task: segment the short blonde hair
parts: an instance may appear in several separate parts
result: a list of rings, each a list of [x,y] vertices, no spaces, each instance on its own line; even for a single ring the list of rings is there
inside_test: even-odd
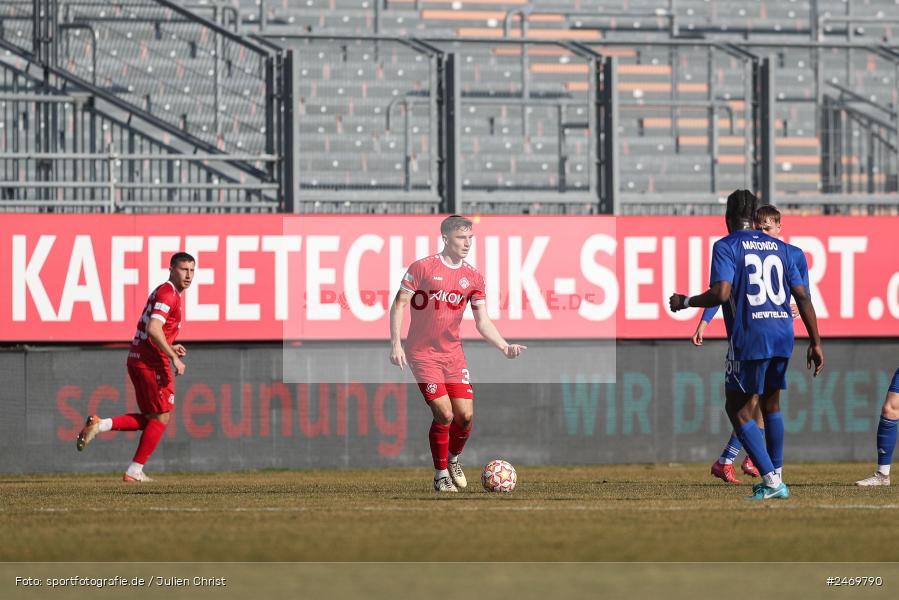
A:
[[[442,235],[450,235],[452,232],[460,229],[464,230],[472,228],[473,222],[469,219],[460,215],[451,215],[442,221],[440,229]]]

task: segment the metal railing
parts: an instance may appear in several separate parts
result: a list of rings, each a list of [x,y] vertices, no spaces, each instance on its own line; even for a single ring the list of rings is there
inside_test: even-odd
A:
[[[149,209],[180,212],[193,210],[218,211],[248,210],[266,212],[283,209],[283,196],[278,182],[253,180],[235,166],[248,161],[269,164],[279,162],[279,157],[270,155],[199,153],[189,145],[163,143],[152,126],[131,115],[127,121],[113,114],[115,107],[102,108],[103,100],[87,92],[64,92],[43,79],[43,69],[32,64],[25,71],[0,61],[0,179],[0,210],[131,212]]]
[[[0,4],[0,36],[21,49],[29,51],[33,50],[33,33],[34,11],[33,0],[8,0]]]
[[[557,200],[565,204],[596,202],[599,186],[595,165],[597,118],[593,99],[596,91],[599,55],[584,46],[543,40],[472,39],[464,42],[450,38],[429,38],[428,42],[456,57],[460,89],[456,111],[459,130],[458,158],[462,175],[459,187],[463,203],[490,205],[503,198],[513,202],[525,194],[540,195],[542,206],[553,206],[549,193],[565,194]],[[532,73],[532,59],[547,51],[565,53],[567,66],[576,72],[562,81],[553,73]]]
[[[299,181],[297,192],[301,206],[316,208],[339,194],[355,202],[369,202],[373,210],[383,205],[382,195],[396,192],[407,194],[416,210],[438,205],[440,194],[439,101],[439,52],[422,42],[374,36],[311,36],[295,35],[264,38],[289,50],[294,58],[292,95],[296,99],[295,136],[298,142],[293,149],[293,167]],[[396,124],[397,111],[402,111],[402,126]]]
[[[825,34],[835,33],[844,35],[848,41],[852,42],[855,38],[863,32],[857,32],[853,25],[858,24],[874,24],[878,25],[899,24],[899,18],[883,15],[874,17],[858,16],[842,16],[820,15],[815,17],[816,21],[814,28],[812,30],[814,39],[818,41],[824,41]],[[832,32],[826,23],[842,23],[846,25],[843,31]]]
[[[648,11],[632,10],[621,10],[618,3],[611,2],[600,10],[582,11],[574,1],[569,7],[561,6],[543,9],[538,9],[530,5],[508,11],[501,25],[507,38],[511,31],[511,19],[519,17],[519,30],[527,31],[529,15],[561,15],[568,28],[596,30],[608,34],[616,32],[644,34],[654,32],[670,38],[684,36],[738,36],[747,41],[754,35],[777,35],[786,38],[804,37],[816,41],[823,41],[826,34],[842,35],[851,41],[857,37],[868,37],[864,31],[856,31],[854,24],[887,25],[897,22],[896,17],[881,10],[879,14],[852,14],[860,10],[853,7],[853,2],[844,2],[846,15],[831,15],[819,6],[820,0],[811,0],[803,5],[797,4],[790,21],[785,23],[755,22],[747,15],[745,25],[718,23],[713,2],[698,7],[694,2],[685,8],[675,0],[668,0],[667,7]],[[285,0],[255,0],[251,5],[245,0],[242,5],[251,10],[244,12],[248,16],[241,26],[268,33],[273,22],[279,27],[278,33],[293,26],[295,19],[304,15],[303,5],[287,6],[288,16],[283,15]],[[372,33],[383,34],[383,18],[393,10],[422,10],[424,4],[419,0],[394,4],[387,0],[373,0],[359,7],[359,12],[370,17]],[[309,24],[303,32],[319,34],[366,33],[362,31],[319,30],[316,25]],[[316,16],[316,9],[309,9],[309,15]]]
[[[360,97],[372,95],[385,64],[400,70],[406,65],[386,49],[400,42],[393,38],[375,37],[296,35],[281,41],[273,35],[268,40],[287,45],[296,56],[296,78],[303,81],[294,93],[301,106],[297,123],[302,132],[295,159],[300,177],[300,204],[323,203],[336,196],[375,207],[384,191],[393,188],[418,201],[414,162],[417,148],[434,145],[457,128],[453,144],[440,143],[429,164],[440,171],[431,178],[432,192],[446,202],[451,188],[458,188],[458,206],[482,206],[519,200],[527,206],[590,206],[611,210],[618,196],[628,193],[620,178],[605,174],[621,166],[617,147],[600,151],[604,131],[611,134],[617,125],[601,122],[599,114],[611,99],[596,99],[608,71],[601,46],[546,41],[425,39],[438,52],[430,54],[438,73],[431,66],[403,84],[416,88],[388,98],[379,105],[361,103]],[[709,66],[707,99],[681,98],[677,91],[677,72],[671,73],[671,98],[654,97],[630,101],[615,97],[618,119],[639,121],[636,111],[665,110],[670,116],[670,133],[676,144],[671,149],[677,153],[682,112],[703,112],[707,126],[707,188],[708,200],[713,202],[722,186],[734,183],[733,167],[726,178],[719,175],[718,120],[722,118],[725,135],[745,136],[738,185],[749,186],[758,179],[755,89],[749,66],[760,59],[750,53],[722,44],[699,45]],[[366,185],[364,166],[375,154],[364,142],[384,136],[390,136],[400,157],[395,164],[401,178],[393,184]],[[534,79],[530,63],[521,57],[530,49],[553,48],[566,54],[564,65],[578,65],[575,86],[559,81]],[[720,89],[711,79],[717,55],[738,61],[746,71],[735,89]],[[441,129],[431,125],[420,143],[412,141],[413,122],[439,111],[443,120],[449,112],[455,117]],[[456,60],[458,97],[451,96],[439,73],[439,64],[452,55]],[[492,151],[493,166],[485,154],[478,156],[475,147],[493,139],[492,144],[510,143],[514,151]],[[378,114],[379,129],[347,127],[362,114]],[[519,179],[502,158],[520,159],[522,150],[531,158]],[[695,46],[693,42],[676,42],[670,50],[670,64],[677,65],[681,44]],[[496,81],[503,78],[505,87],[476,86],[476,81]],[[455,164],[454,175],[445,181],[442,165]],[[340,75],[345,66],[354,72],[352,77]],[[361,149],[355,152],[346,146],[355,142]],[[367,86],[369,91],[362,93],[353,86]],[[487,69],[495,69],[497,77],[487,76]],[[325,68],[328,79],[319,78]],[[739,111],[731,103],[742,102]]]
[[[56,66],[71,74],[101,86],[212,147],[233,152],[273,152],[270,135],[277,119],[271,87],[267,84],[275,64],[271,52],[167,0],[148,3],[144,0],[125,1],[112,5],[84,0],[49,0],[51,11],[58,2],[61,27],[80,26],[67,36],[65,44],[57,44]],[[91,37],[80,36],[82,30],[92,31]]]
[[[816,126],[800,134],[795,123],[811,112],[823,112],[825,97],[832,114],[840,114],[843,136],[857,130],[865,141],[844,155],[864,166],[864,173],[853,172],[847,181],[861,181],[860,191],[888,197],[892,189],[890,167],[896,154],[892,116],[873,113],[827,82],[829,50],[845,51],[843,88],[850,91],[853,53],[867,53],[899,71],[899,54],[886,46],[860,46],[848,26],[846,43],[746,41],[737,46],[723,41],[686,39],[648,40],[602,40],[595,43],[560,43],[529,39],[402,39],[379,36],[300,35],[283,42],[274,35],[265,43],[247,42],[274,57],[260,79],[258,69],[248,74],[276,91],[278,53],[268,45],[290,46],[300,56],[292,73],[293,87],[282,90],[282,98],[297,90],[295,127],[289,132],[297,147],[290,161],[268,160],[278,153],[265,151],[288,131],[278,124],[280,111],[267,112],[262,152],[256,153],[229,146],[236,157],[269,156],[253,162],[258,171],[269,175],[259,190],[286,175],[273,170],[288,161],[300,196],[297,206],[318,208],[329,203],[360,202],[372,210],[414,206],[413,210],[428,210],[451,195],[447,190],[457,185],[463,205],[512,202],[530,193],[535,199],[518,202],[522,207],[555,203],[577,205],[592,202],[606,210],[638,196],[626,187],[627,165],[623,145],[645,136],[626,129],[638,126],[642,115],[667,115],[668,131],[654,130],[674,140],[671,156],[694,155],[697,163],[707,161],[708,180],[683,175],[696,190],[699,201],[715,206],[720,192],[736,180],[748,187],[768,186],[773,194],[779,180],[804,175],[802,193],[817,191],[817,173],[787,173],[788,156],[775,163],[777,142],[790,137],[820,138],[825,133]],[[212,129],[227,138],[226,144],[241,140],[243,120],[257,117],[250,108],[229,122],[218,116],[175,111],[164,86],[170,78],[161,76],[112,79],[120,62],[135,64],[134,57],[123,57],[125,43],[109,45],[122,31],[122,16],[107,20],[96,12],[102,5],[83,0],[72,3],[70,23],[61,23],[61,34],[70,24],[79,27],[66,32],[70,44],[56,61],[75,57],[80,76],[89,72],[102,90],[128,96],[141,80],[152,89],[138,98],[154,114],[173,111],[178,117],[165,122],[194,136],[202,117],[210,119]],[[544,182],[521,185],[465,183],[465,176],[485,167],[471,145],[487,139],[521,141],[520,155],[533,154],[531,144],[537,130],[541,131],[541,154],[547,157]],[[606,48],[635,48],[633,64],[646,64],[647,57],[661,52],[661,64],[670,66],[667,91],[632,98],[610,83],[614,78],[606,62]],[[538,48],[550,43],[567,52],[564,60],[586,67],[571,78],[579,85],[564,90],[562,80],[555,90],[532,71],[532,48]],[[167,34],[178,33],[178,19],[187,16],[160,0],[170,15],[135,11],[134,21],[146,35],[146,54],[152,57]],[[782,55],[799,49],[808,50],[811,77],[805,90],[784,95],[786,88],[773,88],[777,75],[786,72]],[[680,93],[682,63],[689,51],[691,64],[707,51],[707,71],[698,81],[707,84],[704,92]],[[473,48],[519,48],[499,69],[485,60],[468,67],[461,59]],[[362,74],[344,73],[344,100],[336,101],[340,92],[332,68],[364,64],[346,55],[360,42],[372,47]],[[401,45],[410,56],[420,55],[427,68],[410,80],[395,73],[397,66],[408,61],[390,49]],[[199,64],[215,55],[224,66],[227,50],[199,42],[196,48],[185,42],[188,57]],[[455,55],[460,89],[455,97],[447,91],[444,66]],[[669,18],[666,37],[677,36],[679,13],[673,3],[667,12],[629,16]],[[717,71],[731,76],[728,59],[746,73],[735,88],[719,85]],[[576,28],[605,28],[591,16],[569,13],[567,24]],[[743,138],[735,154],[723,154],[719,145],[722,126],[730,138]],[[809,28],[821,32],[823,24],[845,18],[817,17],[817,2],[811,3]],[[763,102],[758,68],[770,53],[767,99]],[[517,14],[525,35],[529,14],[511,11],[504,20],[508,31]],[[301,55],[326,38],[332,40],[330,51]],[[210,20],[202,25],[229,41],[231,33]],[[22,15],[4,6],[0,18],[12,22]],[[186,98],[200,98],[194,105],[207,102],[191,82]],[[47,24],[39,23],[33,39],[44,40]],[[217,107],[224,103],[225,82],[212,102]],[[481,87],[472,86],[468,68],[479,73]],[[801,155],[806,164],[820,149],[816,147]],[[35,163],[49,160],[43,151],[32,153]],[[869,17],[848,15],[844,21],[862,23]],[[640,191],[644,199],[659,194],[652,187]],[[202,150],[211,155],[219,142],[218,137]],[[820,182],[825,193],[831,189],[822,169]],[[684,136],[693,136],[691,149],[679,144]],[[237,176],[234,163],[225,162],[227,174]],[[376,0],[372,7],[376,14],[388,5]],[[793,194],[780,196],[785,201],[805,202]],[[117,195],[126,196],[130,187],[119,185]],[[264,101],[250,99],[246,106],[258,106]],[[120,150],[119,157],[140,154]],[[44,175],[36,181],[60,181]],[[135,0],[131,6],[154,4]],[[727,167],[721,161],[723,155],[731,159]],[[359,141],[361,150],[346,146]],[[783,173],[771,166],[784,163]],[[367,93],[345,92],[358,87]],[[276,102],[277,91],[265,104]],[[331,114],[334,106],[345,114]],[[606,113],[616,116],[604,121]]]
[[[277,196],[278,185],[255,182],[243,183],[224,181],[208,170],[196,167],[223,160],[221,155],[149,154],[118,154],[111,145],[105,154],[79,153],[0,153],[0,164],[10,161],[27,170],[30,162],[46,165],[48,170],[68,175],[81,171],[91,172],[97,179],[82,181],[62,180],[18,181],[7,179],[0,183],[0,210],[7,209],[18,211],[33,209],[45,212],[104,212],[109,213],[130,212],[277,212],[280,205],[265,200]],[[135,173],[138,168],[150,175],[150,181],[135,180]],[[270,161],[276,161],[278,157],[262,156],[246,156],[237,158]],[[203,171],[209,176],[207,181],[197,181],[195,174]],[[164,178],[153,176],[164,173]]]
[[[830,84],[836,94],[825,94],[822,110],[822,188],[829,193],[839,194],[863,192],[869,194],[899,192],[899,117],[895,108],[877,103],[853,91],[838,85]]]
[[[184,202],[205,202],[196,185],[202,184],[226,190],[218,200],[228,205],[259,197],[259,210],[292,209],[293,177],[285,151],[293,112],[288,110],[290,85],[284,76],[291,58],[270,46],[258,44],[167,0],[126,0],[112,3],[89,0],[34,0],[0,8],[0,47],[13,57],[9,61],[37,72],[31,85],[42,94],[60,94],[59,89],[75,91],[77,106],[38,98],[31,118],[42,124],[44,130],[31,136],[40,143],[41,154],[55,149],[55,138],[73,135],[57,126],[60,115],[93,114],[91,126],[81,126],[86,133],[97,119],[118,135],[149,144],[159,153],[220,155],[209,168],[200,161],[174,159],[169,166],[147,165],[146,172],[160,170],[170,173],[153,179],[164,188],[168,184],[191,183],[192,198],[183,197]],[[139,190],[144,201],[160,195],[153,186],[131,178],[142,170],[132,160],[116,160],[130,165],[128,174],[107,177],[103,186],[114,180],[125,202]],[[17,173],[4,193],[7,200],[34,201],[34,188],[23,184],[23,174]],[[45,167],[61,168],[47,156],[31,156],[18,162],[42,167],[26,172],[40,181],[55,181]],[[234,7],[203,3],[198,9],[236,28]],[[71,187],[75,202],[84,201],[87,188],[94,197],[102,186]],[[82,153],[106,153],[106,144],[96,136]],[[102,161],[81,156],[78,160],[95,164],[83,167],[94,174]],[[60,199],[63,186],[45,194],[43,200]],[[134,148],[120,147],[113,150],[118,156],[135,155]],[[234,183],[243,184],[244,199],[237,199]],[[179,179],[171,174],[194,172]],[[67,147],[62,151],[77,153],[78,149]],[[15,29],[5,26],[14,18]],[[126,137],[119,124],[130,130]],[[6,118],[13,122],[22,115]]]
[[[519,34],[521,39],[528,38],[529,21],[532,17],[540,15],[560,15],[569,29],[594,29],[603,31],[613,29],[617,31],[647,31],[641,22],[627,24],[605,25],[591,21],[614,21],[618,19],[655,19],[666,23],[660,24],[656,31],[664,32],[673,37],[677,37],[679,33],[677,15],[674,9],[674,0],[669,0],[669,10],[659,9],[650,12],[630,11],[604,11],[600,12],[535,10],[532,6],[508,10],[503,19],[503,35],[507,39],[511,37],[512,29],[512,20],[517,16],[519,21]]]

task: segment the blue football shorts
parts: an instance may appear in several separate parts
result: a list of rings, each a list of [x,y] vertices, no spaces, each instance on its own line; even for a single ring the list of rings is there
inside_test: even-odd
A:
[[[737,361],[726,359],[725,364],[725,389],[744,393],[761,395],[768,391],[787,388],[786,374],[789,363],[789,358],[781,357],[775,357],[769,359]]]

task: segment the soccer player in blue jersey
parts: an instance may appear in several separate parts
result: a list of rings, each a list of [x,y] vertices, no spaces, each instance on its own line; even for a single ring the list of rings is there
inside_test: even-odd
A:
[[[767,424],[771,424],[774,428],[771,435],[766,435],[766,444],[776,471],[782,475],[783,459],[782,441],[783,437],[782,416],[778,406],[776,411],[770,414],[766,424],[759,408],[753,416],[759,428],[767,429]],[[740,484],[733,466],[734,460],[743,447],[735,431],[731,435],[721,455],[712,465],[710,471],[712,475],[732,484]],[[756,210],[755,217],[756,228],[771,236],[779,239],[782,228],[780,211],[772,205],[763,205]],[[787,243],[787,249],[793,257],[806,290],[810,290],[806,257],[802,249]],[[718,311],[718,306],[704,309],[692,339],[694,345],[701,346],[703,341],[703,332],[708,324]],[[752,477],[758,477],[759,473],[748,454],[741,465],[741,470]],[[799,316],[798,310],[795,304],[790,305],[793,319]]]
[[[855,482],[859,486],[890,486],[890,471],[893,453],[897,442],[897,423],[899,423],[899,368],[894,374],[883,404],[877,431],[877,469],[873,476]]]
[[[808,367],[815,365],[815,376],[823,369],[824,360],[815,312],[792,255],[783,242],[753,228],[758,199],[748,190],[737,190],[728,197],[726,219],[729,235],[714,244],[709,290],[697,296],[689,297],[674,293],[669,300],[671,311],[678,311],[691,306],[706,308],[723,303],[729,346],[725,369],[726,412],[742,444],[763,476],[763,482],[754,486],[750,499],[788,498],[790,493],[773,463],[766,444],[766,438],[753,419],[753,414],[759,404],[765,417],[779,411],[779,391],[786,388],[786,370],[793,347],[794,337],[790,306],[791,293],[810,338],[807,354]],[[768,431],[767,435],[776,438],[768,444],[776,450],[778,434]],[[782,449],[783,430],[781,421],[779,445]]]

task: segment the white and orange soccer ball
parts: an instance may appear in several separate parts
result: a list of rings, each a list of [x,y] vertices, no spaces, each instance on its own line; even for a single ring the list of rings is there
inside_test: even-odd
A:
[[[483,487],[489,492],[503,492],[507,493],[513,491],[517,483],[517,474],[515,469],[508,461],[497,459],[489,462],[484,468],[481,478]]]

